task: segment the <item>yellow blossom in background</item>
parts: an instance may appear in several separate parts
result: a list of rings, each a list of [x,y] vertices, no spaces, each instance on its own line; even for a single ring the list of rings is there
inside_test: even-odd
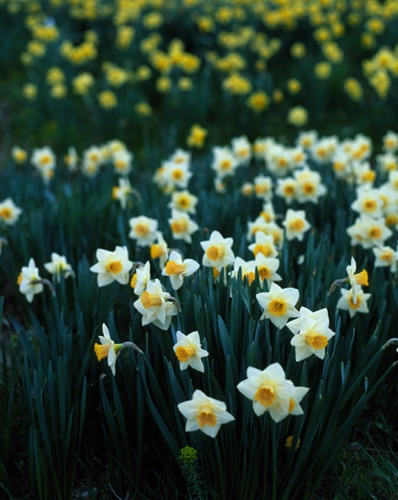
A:
[[[201,127],[199,124],[195,124],[191,127],[189,135],[187,139],[187,145],[191,147],[200,148],[202,148],[208,132],[205,128]]]
[[[160,76],[156,82],[156,86],[157,90],[161,93],[167,93],[171,90],[172,84],[171,78],[164,76],[161,77]]]
[[[193,85],[192,80],[188,77],[180,77],[177,83],[178,88],[182,91],[189,91],[193,89]]]
[[[12,149],[12,157],[15,162],[15,163],[20,164],[25,163],[27,159],[28,153],[27,155],[27,151],[17,146],[14,146]]]
[[[361,85],[357,79],[353,78],[349,78],[344,81],[344,89],[349,96],[355,101],[359,101],[362,99],[363,95],[363,90]]]
[[[298,42],[296,43],[294,43],[291,47],[290,52],[293,58],[300,59],[306,56],[306,48],[303,43]]]
[[[151,115],[152,113],[152,109],[148,103],[144,102],[138,102],[134,107],[134,111],[139,115],[143,117],[147,117]]]
[[[86,72],[78,74],[76,77],[73,78],[72,83],[73,89],[75,93],[82,96],[87,94],[92,86],[93,86],[95,82],[94,78],[92,74],[87,72]]]
[[[135,73],[135,76],[136,80],[140,81],[144,81],[149,79],[151,77],[152,73],[151,69],[147,66],[143,65],[139,67],[138,67]]]
[[[276,89],[273,93],[273,100],[278,103],[282,101],[283,101],[284,97],[284,93],[280,89]]]
[[[320,79],[327,80],[330,76],[331,75],[332,67],[330,63],[328,62],[320,62],[315,65],[314,70],[315,76]]]
[[[234,95],[244,95],[248,94],[251,90],[252,86],[251,85],[250,80],[237,73],[233,73],[228,77],[224,80],[222,85],[223,89],[230,93]]]
[[[287,122],[297,127],[301,127],[307,124],[308,120],[308,113],[306,109],[300,106],[297,106],[290,109],[287,118]]]
[[[247,106],[257,113],[261,112],[262,111],[268,107],[270,100],[268,96],[265,92],[261,91],[251,94],[247,100]]]
[[[134,38],[135,31],[133,30],[135,29],[130,26],[120,26],[117,28],[116,39],[116,47],[120,49],[121,50],[126,50],[130,47],[132,42]]]
[[[101,91],[98,95],[98,100],[100,105],[103,109],[108,110],[113,109],[118,106],[118,101],[116,96],[113,92],[109,90]]]
[[[287,83],[287,89],[290,94],[296,94],[300,92],[302,87],[300,82],[296,79],[289,79]]]
[[[38,89],[36,85],[31,83],[26,83],[23,87],[22,89],[22,93],[23,97],[27,99],[32,101],[36,99],[37,95]]]
[[[50,96],[56,99],[63,99],[67,94],[67,88],[64,84],[60,83],[51,87],[50,92],[49,91]]]
[[[64,73],[62,69],[58,67],[52,67],[47,70],[46,75],[46,82],[51,85],[54,85],[62,83],[65,81],[65,77]]]

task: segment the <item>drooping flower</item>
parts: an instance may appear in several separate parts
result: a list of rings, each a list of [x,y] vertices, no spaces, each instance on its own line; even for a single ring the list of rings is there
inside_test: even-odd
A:
[[[280,262],[277,258],[269,257],[265,257],[262,253],[258,253],[255,258],[255,267],[257,268],[261,284],[266,280],[269,287],[273,282],[282,280],[280,275],[276,272],[280,266]]]
[[[292,288],[287,288],[283,289],[275,283],[272,283],[269,292],[261,292],[256,295],[257,300],[264,312],[260,318],[260,320],[268,318],[273,324],[279,328],[283,328],[286,324],[289,318],[293,317],[297,317],[301,314],[299,312],[295,307],[299,298],[299,290]]]
[[[173,250],[170,254],[169,259],[162,271],[162,275],[169,276],[173,290],[178,290],[182,286],[184,278],[191,275],[198,270],[200,266],[199,263],[192,259],[185,259],[184,261],[181,255],[178,251]]]
[[[73,271],[71,265],[67,261],[65,256],[62,256],[57,253],[53,252],[51,255],[51,262],[45,263],[44,266],[46,270],[50,273],[55,276],[57,281],[60,281],[61,274],[65,278],[69,277],[69,276],[73,275]]]
[[[207,396],[206,394],[199,390],[195,390],[191,400],[183,402],[178,404],[178,409],[187,419],[185,430],[188,432],[200,430],[207,435],[213,438],[216,436],[220,429],[221,425],[236,420],[231,414],[227,412],[225,403]]]
[[[150,259],[159,259],[159,265],[162,270],[165,264],[168,259],[169,254],[169,250],[168,245],[164,238],[162,233],[159,230],[156,234],[156,239],[154,243],[150,247]]]
[[[361,290],[361,286],[368,286],[368,273],[366,269],[362,270],[360,273],[356,273],[357,266],[354,256],[351,259],[351,264],[346,267],[348,277],[347,279],[352,289],[352,299],[355,304],[356,300],[356,294]]]
[[[329,321],[328,310],[325,308],[315,312],[311,311],[304,307],[300,307],[300,317],[285,324],[294,335],[291,341],[291,345],[295,346],[295,353],[297,362],[305,359],[313,354],[319,358],[324,360],[325,354],[325,350],[329,341],[335,334],[329,327]]]
[[[99,336],[100,344],[96,343],[94,345],[94,350],[98,361],[100,361],[106,357],[107,357],[107,363],[111,370],[113,375],[115,376],[116,367],[116,363],[118,355],[123,347],[123,344],[116,344],[110,337],[109,329],[105,323],[102,326],[103,336]]]
[[[215,267],[219,272],[224,267],[234,262],[235,257],[232,248],[233,240],[231,237],[225,238],[217,231],[212,231],[209,241],[203,241],[200,243],[204,252],[202,263],[204,266],[211,267]]]
[[[163,330],[167,330],[170,325],[172,317],[178,313],[178,308],[175,299],[168,293],[164,291],[159,280],[155,279],[154,281],[148,279],[147,288],[134,303],[134,307],[142,314],[142,325],[144,326],[151,323]]]
[[[18,283],[20,292],[26,296],[28,302],[32,302],[35,294],[40,294],[43,290],[43,284],[37,267],[33,258],[31,258],[27,267],[23,266],[17,282]]]
[[[112,199],[119,201],[121,207],[124,211],[126,209],[129,198],[133,194],[133,189],[128,179],[120,177],[118,181],[118,186],[114,186],[112,189]]]
[[[134,273],[130,281],[130,285],[133,289],[135,294],[139,296],[146,290],[148,281],[150,280],[150,262],[148,261],[143,265],[137,265]]]
[[[189,366],[203,373],[204,371],[204,365],[201,358],[209,356],[209,354],[206,350],[202,349],[199,334],[197,331],[191,332],[190,334],[186,335],[179,331],[176,332],[177,342],[174,346],[173,349],[180,364],[180,369],[184,370]]]
[[[115,251],[110,251],[102,249],[98,249],[96,253],[97,263],[89,268],[93,272],[98,273],[98,286],[100,287],[108,285],[116,280],[123,285],[127,284],[129,280],[129,272],[132,268],[133,264],[128,258],[128,252],[127,247],[116,246]]]
[[[256,415],[260,416],[269,411],[271,417],[275,422],[279,422],[290,414],[295,415],[302,415],[303,411],[299,403],[308,391],[309,389],[305,387],[295,387],[292,381],[286,379],[285,373],[282,367],[279,363],[273,363],[263,370],[249,366],[247,370],[247,378],[238,384],[237,388],[244,396],[253,401],[253,409]]]

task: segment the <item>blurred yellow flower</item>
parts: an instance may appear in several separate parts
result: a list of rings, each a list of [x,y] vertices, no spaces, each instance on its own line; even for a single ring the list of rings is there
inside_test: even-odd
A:
[[[247,100],[247,106],[257,113],[259,113],[268,107],[270,100],[268,96],[265,92],[261,91],[260,91],[252,94],[251,94]]]
[[[100,106],[104,109],[108,110],[113,109],[118,106],[118,101],[116,96],[113,92],[109,90],[101,91],[98,95],[98,99]]]
[[[297,127],[301,127],[305,125],[308,121],[308,113],[306,109],[300,106],[297,106],[290,109],[287,118],[287,122]]]
[[[190,132],[187,141],[188,146],[198,148],[202,148],[208,132],[205,128],[201,127],[199,124],[195,124],[191,126]]]

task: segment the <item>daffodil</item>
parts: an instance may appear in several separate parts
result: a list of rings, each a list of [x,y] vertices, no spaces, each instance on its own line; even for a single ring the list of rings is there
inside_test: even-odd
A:
[[[285,232],[287,240],[297,239],[300,241],[302,241],[304,237],[304,233],[310,229],[310,225],[305,216],[305,210],[297,210],[288,209],[284,220],[282,224],[285,228]]]
[[[50,273],[55,276],[56,280],[59,282],[61,275],[65,278],[69,277],[69,276],[73,275],[73,271],[71,265],[67,261],[65,256],[62,256],[57,253],[53,252],[51,255],[51,262],[45,263],[44,266],[46,270]]]
[[[134,273],[130,281],[130,285],[133,289],[135,294],[139,296],[146,290],[148,281],[149,281],[151,276],[150,269],[150,262],[148,261],[143,265],[136,265]]]
[[[291,341],[291,345],[295,346],[295,354],[297,362],[305,359],[313,354],[319,358],[324,360],[325,354],[325,350],[329,341],[335,334],[329,327],[329,321],[328,310],[325,308],[315,312],[311,311],[304,307],[300,307],[300,317],[285,324],[294,335]]]
[[[249,250],[253,252],[255,257],[258,253],[262,253],[266,257],[270,257],[274,258],[277,257],[278,253],[274,243],[274,238],[272,234],[266,234],[261,231],[257,231],[255,234],[255,242],[248,247]]]
[[[263,310],[263,314],[261,315],[260,320],[265,319],[269,319],[273,324],[279,328],[283,328],[286,324],[289,318],[293,317],[297,317],[301,314],[299,312],[295,307],[299,298],[299,291],[294,288],[287,288],[283,289],[275,283],[272,283],[269,292],[261,292],[256,295],[257,300]]]
[[[231,414],[227,412],[225,403],[207,396],[206,394],[199,390],[195,390],[191,400],[183,402],[178,404],[179,411],[187,418],[185,430],[188,432],[200,430],[207,435],[213,438],[216,436],[220,429],[221,425],[236,420]]]
[[[181,191],[176,191],[172,193],[171,202],[167,205],[171,208],[179,211],[188,213],[193,214],[196,212],[196,206],[198,202],[198,197],[192,194],[186,190]]]
[[[127,347],[131,347],[142,354],[141,348],[140,350],[134,343],[129,341],[121,343],[116,344],[110,337],[110,333],[108,328],[105,322],[102,326],[103,336],[99,336],[100,344],[96,343],[94,345],[94,349],[98,362],[107,357],[107,362],[114,376],[116,372],[116,362],[119,355],[122,350]]]
[[[198,270],[200,266],[199,263],[192,259],[185,259],[184,261],[180,253],[180,252],[173,250],[170,254],[169,259],[162,271],[162,275],[169,276],[173,290],[178,290],[182,286],[184,278],[191,275]]]
[[[169,327],[171,322],[172,316],[176,315],[178,311],[178,307],[176,304],[176,300],[168,293],[164,291],[159,280],[155,279],[154,281],[148,279],[147,288],[134,303],[134,307],[142,314],[142,325],[144,326],[151,323],[163,330],[167,330]]]
[[[43,290],[43,283],[41,278],[37,267],[33,258],[31,258],[27,267],[23,266],[17,282],[18,283],[20,292],[26,296],[28,302],[32,302],[35,294],[40,294]]]
[[[346,271],[348,276],[345,281],[348,281],[351,287],[352,291],[352,299],[355,304],[356,301],[356,294],[361,290],[361,286],[368,286],[368,273],[366,269],[362,270],[360,273],[356,273],[357,266],[354,256],[351,259],[351,264],[346,267]]]
[[[209,241],[202,241],[200,244],[205,253],[203,254],[202,265],[209,267],[214,267],[219,271],[223,268],[234,262],[235,258],[232,248],[233,240],[231,237],[225,238],[217,231],[212,231]]]
[[[96,255],[98,262],[90,268],[91,272],[98,273],[98,286],[100,287],[108,285],[114,281],[117,281],[123,285],[127,285],[129,278],[129,271],[133,268],[133,263],[128,258],[128,252],[127,247],[116,246],[115,251],[110,251],[103,249],[98,249]]]
[[[22,212],[22,211],[19,207],[18,208],[10,197],[0,203],[0,222],[4,223],[6,226],[10,226],[14,225],[17,221]]]
[[[164,238],[162,233],[158,230],[156,233],[156,238],[155,242],[151,244],[150,249],[150,259],[159,259],[159,265],[162,270],[165,265],[169,255],[169,250],[168,245]]]
[[[265,257],[261,252],[256,254],[255,261],[255,268],[257,268],[261,284],[266,280],[269,287],[273,282],[282,280],[280,275],[276,272],[280,266],[280,262],[277,258],[269,257]]]
[[[273,363],[263,370],[258,369],[250,366],[247,369],[247,378],[238,384],[237,388],[244,396],[253,401],[253,409],[256,415],[260,416],[269,411],[271,417],[275,422],[279,422],[290,414],[295,415],[302,415],[303,411],[299,403],[308,391],[309,389],[305,387],[295,387],[292,381],[286,379],[285,373],[282,367],[279,363]]]
[[[141,215],[141,216],[130,218],[129,223],[131,229],[129,235],[130,238],[136,240],[138,246],[150,246],[156,239],[157,235],[158,221],[154,219]]]
[[[94,350],[98,360],[99,361],[107,357],[107,363],[111,370],[113,375],[115,375],[116,367],[116,363],[118,355],[123,347],[123,344],[117,344],[111,339],[108,327],[104,323],[102,326],[103,336],[99,336],[100,344],[96,343],[94,345]]]
[[[176,356],[180,363],[180,369],[184,370],[189,366],[203,373],[204,371],[204,365],[201,358],[209,356],[209,354],[206,350],[202,349],[199,334],[197,330],[187,335],[186,335],[179,331],[176,332],[177,342],[173,348]]]
[[[197,223],[192,220],[186,212],[182,212],[176,209],[172,209],[172,214],[170,219],[168,220],[174,239],[179,240],[181,239],[188,243],[192,243],[192,234],[197,231],[199,227]]]
[[[368,313],[369,309],[367,303],[368,299],[371,297],[371,293],[365,293],[360,289],[355,291],[355,303],[354,300],[354,292],[352,288],[348,290],[341,289],[341,296],[336,306],[337,309],[346,310],[349,312],[350,317],[354,316],[358,313]]]
[[[379,247],[375,247],[372,251],[376,259],[375,262],[375,267],[389,267],[391,272],[395,273],[397,268],[398,256],[398,250],[394,250],[394,249],[388,246],[383,246]]]

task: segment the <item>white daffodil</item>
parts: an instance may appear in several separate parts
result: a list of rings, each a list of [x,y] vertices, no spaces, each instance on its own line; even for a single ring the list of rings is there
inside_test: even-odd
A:
[[[389,267],[391,272],[395,273],[397,268],[398,256],[398,249],[396,250],[388,246],[383,246],[379,247],[376,247],[372,249],[376,259],[375,262],[375,267]]]
[[[261,283],[262,285],[265,279],[270,287],[273,282],[282,280],[280,275],[276,272],[280,265],[280,261],[276,258],[269,257],[265,257],[262,253],[258,253],[255,258],[255,266],[257,269]]]
[[[142,314],[142,325],[144,326],[151,323],[163,330],[167,330],[170,325],[172,317],[177,314],[178,308],[172,296],[163,290],[160,280],[156,279],[154,281],[148,280],[147,288],[134,303],[134,307]]]
[[[242,281],[245,277],[247,279],[249,286],[255,278],[255,264],[253,260],[249,261],[246,261],[239,257],[236,257],[234,263],[234,269],[228,274],[233,278],[237,278],[241,271]],[[232,294],[232,289],[231,292]]]
[[[302,415],[303,411],[299,403],[302,399],[309,389],[305,387],[295,387],[291,381],[286,379],[285,373],[282,367],[279,363],[273,363],[263,370],[252,367],[248,367],[247,372],[247,378],[238,384],[237,388],[244,396],[253,401],[253,409],[256,415],[260,416],[269,411],[271,417],[275,422],[279,422],[290,414],[295,415]]]
[[[214,438],[217,434],[222,424],[228,423],[236,419],[231,414],[227,412],[225,403],[207,396],[206,394],[199,390],[195,390],[191,400],[178,404],[178,409],[187,419],[185,430],[188,432],[200,430],[210,437]]]
[[[346,310],[349,312],[350,317],[354,316],[358,313],[368,313],[369,309],[367,304],[367,300],[371,297],[371,294],[365,293],[360,289],[355,291],[355,303],[354,300],[354,294],[353,289],[347,290],[341,288],[341,296],[336,306],[337,309]]]
[[[162,270],[165,264],[168,259],[169,254],[169,250],[168,245],[163,236],[161,232],[158,231],[156,234],[156,238],[155,242],[150,247],[150,258],[153,259],[159,258],[159,265]]]
[[[44,267],[50,274],[54,275],[57,281],[60,281],[61,274],[65,278],[66,278],[74,274],[71,265],[67,261],[65,257],[60,255],[54,252],[51,255],[51,262],[45,263]]]
[[[120,202],[120,206],[124,211],[127,207],[127,203],[129,198],[133,192],[132,187],[128,179],[123,178],[119,178],[118,183],[120,185],[112,187],[112,199]]]
[[[311,226],[306,219],[304,210],[297,210],[288,209],[284,220],[281,224],[285,227],[285,231],[287,240],[297,239],[300,241],[302,241],[304,237],[304,233],[309,230]]]
[[[173,250],[170,254],[169,259],[166,265],[162,271],[162,275],[169,276],[173,290],[178,290],[182,286],[184,278],[191,275],[198,270],[200,266],[199,263],[192,259],[187,259],[183,260],[181,254],[178,252]]]
[[[181,191],[176,191],[172,193],[171,201],[168,205],[169,208],[188,213],[193,214],[196,212],[196,206],[198,202],[198,197],[192,194],[186,190]]]
[[[301,314],[299,312],[295,307],[299,298],[299,290],[292,288],[287,288],[283,289],[275,283],[272,283],[269,292],[258,293],[256,297],[260,305],[264,312],[260,318],[260,320],[268,318],[275,326],[281,329],[285,326],[289,318],[293,317],[297,317]]]
[[[150,280],[150,263],[148,260],[144,265],[140,265],[136,268],[134,273],[130,281],[130,285],[133,289],[135,294],[139,296],[146,290],[148,281]]]
[[[0,222],[2,222],[6,225],[10,226],[14,225],[17,221],[22,212],[22,210],[18,207],[15,204],[11,198],[7,198],[2,202],[0,204]]]
[[[94,343],[94,350],[98,360],[99,361],[107,357],[107,363],[111,370],[113,375],[115,375],[117,357],[123,347],[123,344],[117,344],[111,339],[108,327],[104,323],[102,326],[103,336],[98,337],[101,343],[102,344]]]
[[[210,354],[207,351],[201,348],[199,333],[195,331],[187,335],[177,330],[177,342],[174,346],[173,349],[180,364],[180,369],[185,370],[189,366],[203,373],[204,371],[204,365],[201,358],[206,357]]]
[[[128,236],[136,241],[138,246],[150,246],[156,239],[157,235],[158,221],[154,219],[141,215],[141,216],[130,218],[129,223],[131,230]]]
[[[313,354],[323,360],[325,356],[325,350],[328,344],[329,339],[336,335],[329,327],[329,321],[328,310],[325,308],[315,312],[311,311],[304,307],[300,307],[300,317],[285,324],[294,335],[291,341],[291,345],[295,346],[295,353],[297,362],[305,359]]]
[[[211,267],[215,267],[219,272],[224,267],[234,262],[235,258],[234,254],[232,250],[233,239],[229,237],[225,238],[217,231],[213,231],[210,236],[210,240],[201,242],[200,244],[205,253],[204,252],[202,263],[204,266]]]
[[[346,271],[348,276],[347,280],[348,280],[352,289],[352,299],[355,304],[356,300],[356,296],[358,292],[359,293],[361,289],[361,285],[368,286],[368,274],[365,268],[360,273],[356,273],[357,266],[354,256],[351,259],[351,264],[346,267]]]
[[[128,251],[126,247],[115,246],[117,247],[114,251],[110,251],[102,249],[98,249],[96,253],[96,257],[98,261],[95,265],[91,266],[90,270],[95,273],[98,273],[98,286],[100,287],[108,285],[116,280],[123,285],[127,284],[129,280],[129,272],[134,264],[128,259]]]
[[[274,238],[272,234],[266,234],[261,231],[257,231],[255,234],[255,242],[249,245],[248,249],[253,252],[255,257],[258,253],[262,253],[266,257],[270,257],[274,258],[277,257],[278,253],[274,243]]]
[[[25,265],[22,269],[17,281],[19,288],[20,292],[26,296],[28,302],[32,302],[35,294],[40,294],[43,290],[43,284],[37,267],[33,258],[31,258],[27,267]]]
[[[172,213],[171,217],[168,221],[171,228],[174,239],[181,239],[188,243],[192,243],[192,239],[191,235],[198,230],[199,227],[197,223],[192,220],[186,212],[182,212],[172,208]]]

